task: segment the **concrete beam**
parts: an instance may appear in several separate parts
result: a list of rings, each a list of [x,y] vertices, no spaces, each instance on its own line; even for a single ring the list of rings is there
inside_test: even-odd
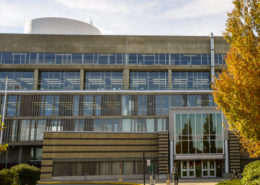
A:
[[[42,35],[26,34],[0,34],[0,51],[7,52],[47,52],[78,53],[171,53],[194,54],[206,54],[210,53],[210,41],[208,36],[128,36],[124,35],[122,36],[114,35],[116,36],[106,35]],[[217,47],[216,48],[216,53],[227,53],[228,45],[222,37],[217,37],[216,42]]]

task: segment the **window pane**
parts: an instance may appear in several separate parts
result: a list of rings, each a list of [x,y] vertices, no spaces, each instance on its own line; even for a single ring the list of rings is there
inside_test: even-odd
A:
[[[40,75],[40,89],[43,90],[79,90],[80,84],[80,73],[78,72],[41,72]]]
[[[29,140],[30,132],[30,120],[23,120],[21,121],[20,134],[20,141],[27,141]]]
[[[210,88],[210,83],[209,72],[173,72],[172,75],[172,86],[174,90],[209,90]]]
[[[22,72],[18,71],[14,72],[6,71],[0,71],[0,90],[4,90],[5,88],[6,81],[6,77],[8,77],[7,88],[9,90],[32,90],[33,88],[33,72]]]
[[[42,140],[43,139],[43,135],[46,127],[46,120],[38,120],[37,129],[36,140]]]
[[[133,90],[167,90],[168,88],[168,72],[130,72],[130,89]]]

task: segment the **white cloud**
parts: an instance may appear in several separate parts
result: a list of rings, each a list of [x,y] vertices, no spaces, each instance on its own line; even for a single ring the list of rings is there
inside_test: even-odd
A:
[[[227,16],[227,11],[232,8],[232,0],[160,0],[74,0],[22,0],[0,0],[0,32],[6,31],[8,26],[10,28],[10,32],[15,32],[18,27],[22,27],[27,20],[40,17],[64,17],[81,20],[82,21],[89,22],[90,16],[94,18],[94,25],[98,27],[102,32],[104,34],[152,35],[208,35],[211,31],[216,33],[219,36],[224,29],[225,23]]]
[[[232,9],[233,5],[231,1],[225,0],[193,0],[179,8],[173,9],[171,9],[162,14],[163,19],[164,18],[173,19],[196,18],[208,16],[220,15],[226,15],[228,11]]]

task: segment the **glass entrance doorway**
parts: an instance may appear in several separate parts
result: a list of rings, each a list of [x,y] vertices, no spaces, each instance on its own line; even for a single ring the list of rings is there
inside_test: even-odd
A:
[[[202,176],[205,177],[216,177],[216,161],[212,160],[205,160],[203,161],[202,162]]]
[[[216,161],[214,160],[191,160],[187,161],[181,161],[180,166],[181,179],[182,178],[193,178],[198,177],[196,178],[207,177],[216,177]]]
[[[184,178],[194,178],[195,176],[195,161],[181,161],[181,177]]]

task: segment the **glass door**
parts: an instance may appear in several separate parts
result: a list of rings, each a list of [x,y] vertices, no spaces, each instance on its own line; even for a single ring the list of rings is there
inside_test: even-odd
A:
[[[212,160],[205,160],[203,161],[202,162],[202,176],[205,177],[216,177],[216,161]]]
[[[182,161],[181,164],[181,177],[184,178],[194,178],[195,176],[195,161]]]

